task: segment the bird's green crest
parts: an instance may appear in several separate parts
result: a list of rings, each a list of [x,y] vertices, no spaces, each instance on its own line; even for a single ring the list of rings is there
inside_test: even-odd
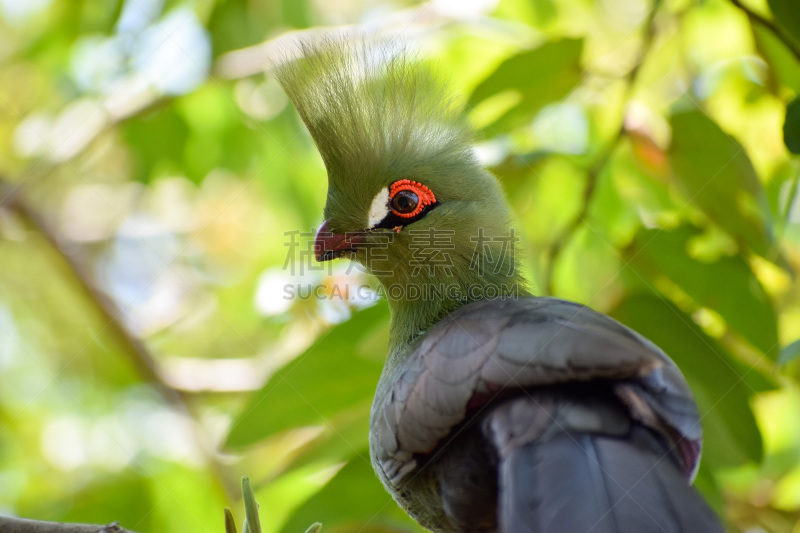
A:
[[[493,296],[474,289],[490,288],[494,295],[525,294],[524,283],[515,262],[516,237],[511,227],[511,214],[496,178],[483,169],[472,151],[473,134],[463,113],[430,67],[394,41],[332,37],[298,42],[299,57],[281,64],[273,70],[307,127],[322,156],[328,172],[329,187],[325,210],[325,230],[334,234],[358,233],[360,241],[348,252],[380,280],[392,311],[392,344],[397,348],[466,302]],[[402,180],[414,182],[435,196],[434,205],[410,219],[391,218],[388,201],[391,188]],[[414,290],[432,288],[421,297]]]
[[[352,169],[355,163],[389,157],[394,154],[448,150],[461,150],[469,146],[473,137],[453,99],[428,65],[407,50],[402,44],[385,39],[351,39],[329,37],[297,43],[302,53],[301,58],[286,62],[275,69],[275,74],[309,130],[329,170]]]
[[[306,125],[328,169],[330,189],[355,200],[355,204],[368,205],[376,191],[364,185],[378,182],[399,163],[408,165],[418,161],[472,160],[471,147],[473,136],[459,107],[430,67],[399,43],[388,39],[373,38],[329,37],[298,41],[299,58],[283,62],[273,71]]]

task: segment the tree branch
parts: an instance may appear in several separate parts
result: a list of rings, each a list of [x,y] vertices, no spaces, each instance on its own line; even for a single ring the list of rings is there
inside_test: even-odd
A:
[[[0,516],[0,530],[4,533],[136,533],[122,527],[116,522],[106,525],[98,525],[67,523],[40,521],[4,516]]]
[[[0,205],[13,210],[41,235],[62,260],[75,280],[88,301],[97,311],[113,335],[123,347],[123,352],[141,377],[146,381],[178,412],[193,420],[189,406],[189,399],[185,393],[169,386],[161,378],[157,363],[147,346],[136,336],[131,333],[121,320],[123,313],[119,307],[105,292],[92,281],[93,275],[87,266],[79,259],[78,255],[67,250],[59,240],[56,232],[44,218],[27,203],[19,189],[10,187],[8,182],[0,176],[0,199],[4,199]],[[193,431],[193,437],[199,449],[206,453],[208,465],[214,473],[222,493],[228,501],[234,501],[237,495],[238,487],[227,478],[221,464],[208,452],[197,431]],[[0,527],[0,532],[6,531]]]
[[[626,94],[620,119],[620,124],[616,133],[613,138],[589,168],[586,173],[587,178],[582,197],[582,201],[580,210],[554,242],[548,251],[546,268],[543,278],[543,284],[548,294],[553,294],[553,275],[555,263],[563,250],[588,215],[600,175],[616,150],[625,135],[625,114],[627,103],[630,99],[641,67],[652,45],[654,37],[654,22],[655,16],[661,4],[661,0],[656,1],[645,22],[643,42],[636,63],[626,76]]]
[[[141,340],[129,332],[120,319],[122,311],[105,292],[92,283],[93,276],[86,267],[77,259],[76,255],[67,251],[59,240],[55,232],[43,218],[26,203],[18,189],[5,195],[5,204],[12,209],[40,234],[59,255],[66,265],[88,300],[92,303],[117,339],[123,344],[125,353],[140,375],[158,389],[162,396],[172,405],[182,409],[186,406],[179,392],[166,386],[161,380],[154,359]],[[3,186],[0,191],[7,188],[6,181],[0,179]]]
[[[800,49],[798,49],[791,37],[776,23],[756,13],[742,3],[741,0],[730,0],[732,4],[744,12],[751,22],[762,26],[774,34],[787,48],[800,62]]]

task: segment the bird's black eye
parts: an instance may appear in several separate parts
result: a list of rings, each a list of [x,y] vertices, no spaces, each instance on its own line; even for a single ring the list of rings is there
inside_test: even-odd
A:
[[[406,179],[395,181],[390,187],[389,194],[389,205],[392,214],[403,219],[411,219],[420,214],[428,206],[436,204],[436,199],[432,191],[426,186],[420,183]]]
[[[416,193],[410,190],[400,190],[391,198],[391,207],[397,214],[406,215],[415,212],[420,201]]]

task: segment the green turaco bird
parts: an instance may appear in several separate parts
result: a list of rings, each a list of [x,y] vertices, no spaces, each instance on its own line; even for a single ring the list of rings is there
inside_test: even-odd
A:
[[[390,346],[371,411],[370,450],[375,472],[397,503],[425,528],[437,532],[555,532],[560,533],[661,532],[705,533],[722,531],[721,524],[690,483],[697,469],[701,447],[700,414],[684,379],[670,358],[650,341],[612,319],[576,303],[531,295],[516,265],[510,210],[495,178],[479,165],[471,147],[474,138],[463,116],[431,70],[389,41],[365,42],[336,37],[300,43],[300,57],[285,62],[274,70],[320,151],[330,179],[323,221],[314,245],[318,261],[347,257],[358,261],[379,279],[391,311]]]

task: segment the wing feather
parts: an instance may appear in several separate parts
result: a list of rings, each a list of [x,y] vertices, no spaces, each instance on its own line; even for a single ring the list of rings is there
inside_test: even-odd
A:
[[[485,397],[531,387],[554,385],[573,381],[616,380],[626,385],[623,401],[630,406],[635,404],[647,406],[658,431],[667,430],[671,437],[698,444],[689,447],[688,470],[693,470],[698,459],[700,435],[699,417],[690,392],[678,369],[665,353],[645,338],[619,323],[582,305],[551,298],[526,298],[517,300],[495,300],[469,304],[449,315],[413,346],[401,365],[387,370],[401,373],[391,386],[377,393],[372,416],[380,422],[373,426],[373,453],[392,483],[398,485],[411,470],[395,463],[402,458],[410,462],[416,454],[428,454],[459,425],[467,419],[469,410],[476,406],[476,397]],[[647,423],[643,412],[639,419]]]

